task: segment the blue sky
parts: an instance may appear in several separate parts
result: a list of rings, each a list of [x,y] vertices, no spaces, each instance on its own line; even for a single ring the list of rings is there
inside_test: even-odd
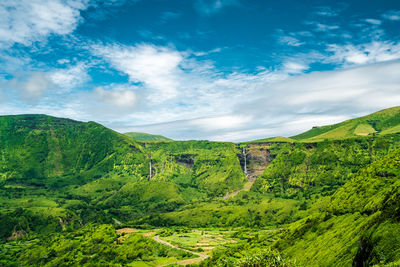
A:
[[[120,132],[140,131],[164,135],[178,140],[197,139],[240,141],[281,135],[288,136],[304,131],[314,126],[334,123],[400,104],[400,2],[396,0],[364,1],[303,1],[287,0],[276,1],[212,0],[138,0],[134,1],[56,0],[49,1],[33,0],[2,0],[0,6],[0,114],[40,113],[86,121],[93,120]]]

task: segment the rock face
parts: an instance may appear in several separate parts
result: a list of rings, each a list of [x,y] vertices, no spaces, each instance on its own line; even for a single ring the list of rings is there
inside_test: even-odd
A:
[[[245,147],[240,149],[241,153],[238,153],[238,156],[242,169],[246,174],[249,180],[250,181],[254,181],[258,176],[262,174],[264,170],[270,163],[273,160],[268,149],[270,143],[265,143],[259,142],[261,143],[250,143]]]
[[[239,160],[242,170],[248,178],[248,182],[245,183],[242,189],[237,190],[231,193],[227,192],[223,199],[228,199],[235,196],[242,191],[249,191],[253,185],[257,177],[261,175],[266,167],[270,164],[273,159],[268,148],[271,143],[260,142],[258,143],[250,143],[245,146],[238,145],[237,147],[238,151],[237,156]]]

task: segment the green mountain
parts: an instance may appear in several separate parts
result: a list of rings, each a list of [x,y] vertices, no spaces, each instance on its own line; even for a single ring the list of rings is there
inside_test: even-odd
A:
[[[138,140],[115,132],[94,122],[87,123],[41,115],[0,116],[0,266],[85,265],[125,265],[152,266],[163,263],[169,256],[169,262],[191,258],[193,254],[167,247],[139,233],[125,237],[115,232],[117,228],[134,227],[149,231],[157,227],[157,234],[178,243],[182,240],[184,248],[201,251],[203,231],[207,227],[214,234],[222,229],[230,229],[217,238],[206,239],[213,252],[211,257],[202,262],[200,266],[331,266],[400,264],[399,245],[400,157],[400,108],[396,107],[330,126],[319,127],[292,138],[272,138],[236,144],[227,142],[183,141],[152,142],[148,140]],[[216,244],[223,239],[229,243],[222,246]],[[196,228],[200,228],[198,237],[193,237]]]
[[[345,121],[337,124],[319,127],[317,126],[304,133],[291,137],[293,139],[304,142],[317,142],[329,139],[332,140],[351,138],[362,136],[379,135],[391,134],[400,132],[400,107],[394,107],[379,111],[369,115],[362,117]]]
[[[280,136],[276,137],[274,137],[262,139],[255,140],[253,141],[249,141],[254,143],[261,142],[287,142],[291,143],[296,142],[296,140],[291,138]]]
[[[17,116],[0,116],[0,176],[3,181],[33,184],[65,183],[78,184],[101,177],[105,173],[110,172],[131,174],[146,175],[147,168],[143,168],[146,157],[142,147],[133,140],[94,122],[85,123],[42,115],[21,115]]]
[[[126,135],[140,141],[172,141],[172,139],[159,135],[154,135],[145,133],[135,132],[128,132],[124,134]]]
[[[130,137],[122,135],[93,122],[85,123],[42,115],[0,116],[0,215],[8,218],[6,222],[11,227],[3,227],[2,237],[11,236],[13,230],[11,226],[19,223],[21,219],[27,222],[20,229],[24,231],[41,229],[59,219],[85,222],[113,222],[112,218],[128,221],[135,220],[144,214],[148,215],[172,210],[189,203],[223,195],[241,188],[246,181],[238,159],[236,146],[230,143],[198,141],[140,144]],[[41,227],[34,221],[43,220]],[[73,222],[70,227],[75,227]]]

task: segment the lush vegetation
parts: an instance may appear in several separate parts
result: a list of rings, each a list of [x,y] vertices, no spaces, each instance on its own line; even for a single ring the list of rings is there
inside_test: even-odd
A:
[[[395,134],[375,137],[360,137],[343,140],[329,140],[316,143],[271,143],[268,147],[270,154],[274,159],[255,183],[251,190],[263,193],[274,193],[275,196],[301,199],[303,198],[308,199],[332,194],[337,189],[349,180],[352,175],[362,168],[381,158],[396,148],[400,146],[400,135]]]
[[[158,233],[165,240],[185,249],[200,251],[207,249],[211,257],[201,262],[202,266],[278,266],[311,265],[336,266],[386,264],[400,264],[399,202],[400,198],[400,108],[393,108],[330,126],[318,127],[292,138],[277,137],[239,144],[203,141],[171,141],[140,134],[143,138],[133,138],[115,132],[93,122],[86,123],[40,115],[0,116],[0,265],[9,266],[111,265],[154,266],[181,261],[196,256],[187,251],[177,250],[157,242],[141,232],[123,236],[115,232],[116,228],[128,227],[145,228],[163,227]]]
[[[317,265],[345,266],[353,264],[357,266],[392,263],[396,265],[400,263],[400,230],[400,210],[399,206],[400,194],[400,150],[396,150],[387,156],[361,170],[347,183],[330,197],[324,201],[315,204],[318,209],[313,215],[297,222],[290,226],[283,239],[274,244],[288,256],[297,259],[304,264],[311,261]]]
[[[154,135],[145,133],[133,132],[128,132],[124,134],[126,135],[140,141],[172,141],[172,139],[159,135]]]
[[[148,237],[145,237],[140,233],[131,234],[125,238],[124,236],[118,235],[112,225],[104,225],[94,226],[90,224],[76,231],[58,234],[34,236],[28,239],[9,242],[3,246],[0,252],[0,264],[6,266],[105,266],[155,266],[162,263],[174,262],[180,259],[190,258],[194,256],[189,253],[162,245]]]
[[[362,117],[342,122],[337,124],[319,127],[317,125],[307,132],[291,137],[291,138],[298,141],[307,142],[316,142],[331,139],[345,139],[359,136],[382,135],[393,133],[400,133],[400,107],[393,107]]]

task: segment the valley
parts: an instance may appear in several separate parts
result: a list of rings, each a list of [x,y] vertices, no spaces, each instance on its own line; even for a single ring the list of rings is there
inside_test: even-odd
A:
[[[239,143],[203,141],[174,141],[164,137],[138,133],[120,134],[94,122],[81,122],[42,115],[0,116],[0,266],[55,266],[70,265],[93,266],[171,266],[191,264],[201,266],[332,266],[400,264],[399,212],[400,168],[399,164],[400,134],[400,107],[394,107],[363,117],[328,126],[316,127],[304,133],[288,138],[279,137]]]

